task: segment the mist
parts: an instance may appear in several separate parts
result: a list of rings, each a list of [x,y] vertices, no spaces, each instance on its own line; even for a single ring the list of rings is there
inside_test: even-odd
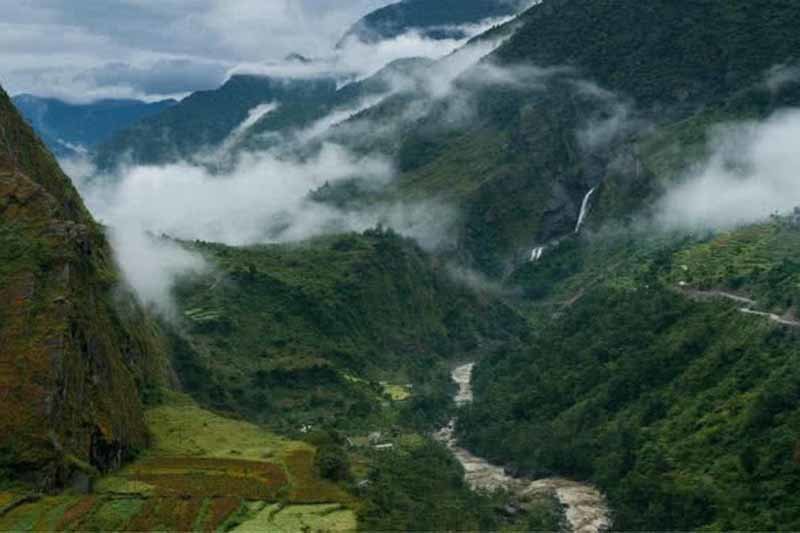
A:
[[[764,220],[773,214],[787,213],[800,203],[800,110],[793,109],[777,113],[762,122],[749,122],[720,126],[711,133],[707,159],[679,184],[668,191],[657,207],[657,223],[666,228],[697,229],[727,229]]]
[[[228,76],[243,74],[278,77],[301,78],[332,77],[350,81],[363,80],[375,74],[393,61],[409,58],[424,58],[434,60],[439,60],[448,56],[458,50],[464,49],[470,39],[496,26],[511,21],[513,17],[498,19],[489,19],[479,24],[471,24],[454,27],[464,38],[437,39],[431,38],[416,30],[412,30],[393,38],[367,43],[353,36],[341,43],[334,53],[311,58],[306,62],[291,61],[241,62],[230,69]]]
[[[356,180],[378,190],[393,179],[395,171],[391,161],[381,157],[357,157],[341,146],[325,143],[316,155],[304,160],[282,159],[270,152],[240,154],[233,170],[224,174],[213,173],[202,165],[186,162],[160,166],[135,166],[122,169],[116,180],[94,176],[90,181],[77,180],[88,206],[99,220],[110,227],[109,236],[122,271],[143,302],[154,307],[164,316],[172,316],[175,308],[169,296],[175,279],[184,274],[203,271],[214,267],[172,240],[157,238],[163,235],[179,240],[216,242],[234,246],[298,241],[325,234],[366,230],[380,223],[414,239],[428,250],[440,249],[448,245],[456,212],[434,201],[414,202],[380,202],[358,209],[344,209],[310,200],[309,192],[325,185],[334,185],[346,180]],[[75,177],[92,175],[92,168],[86,163],[72,160],[64,168]]]
[[[335,109],[300,131],[280,131],[272,148],[258,152],[236,150],[252,126],[278,109],[279,103],[257,105],[220,146],[206,147],[186,161],[156,166],[121,166],[114,176],[97,176],[87,161],[75,160],[65,163],[65,169],[75,178],[94,216],[110,227],[110,238],[122,270],[142,300],[168,318],[175,315],[175,307],[170,295],[176,279],[185,274],[213,269],[203,258],[182,247],[179,242],[198,240],[236,246],[299,241],[326,234],[365,230],[381,224],[415,240],[428,251],[451,249],[459,212],[434,199],[410,202],[391,200],[379,193],[395,180],[397,172],[391,158],[379,154],[357,155],[344,145],[350,135],[378,135],[428,111],[432,102],[452,99],[451,114],[460,114],[460,120],[471,120],[470,97],[473,92],[492,85],[535,86],[552,71],[520,66],[501,68],[481,60],[496,49],[504,39],[476,41],[454,51],[448,48],[464,43],[436,42],[445,56],[436,63],[390,79],[387,93],[369,96],[347,107]],[[416,109],[392,122],[378,124],[358,118],[359,114],[377,105],[395,93],[413,91],[419,102]],[[372,192],[369,203],[346,207],[314,201],[311,191],[346,182],[358,183],[359,188]],[[420,35],[405,35],[386,44],[393,48],[404,42],[410,45],[400,56],[418,56]],[[319,67],[299,62],[291,68],[303,69]],[[344,47],[345,57],[348,49],[363,45],[352,44]],[[388,56],[379,55],[382,68]]]

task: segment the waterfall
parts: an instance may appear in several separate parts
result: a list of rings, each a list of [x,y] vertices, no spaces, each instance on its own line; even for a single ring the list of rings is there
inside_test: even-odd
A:
[[[537,247],[532,250],[530,258],[530,262],[535,262],[539,261],[542,257],[545,250],[545,247]]]
[[[596,189],[597,188],[592,188],[586,195],[583,200],[581,208],[579,217],[575,229],[575,233],[579,233],[588,213],[589,207],[589,203],[592,196]]]

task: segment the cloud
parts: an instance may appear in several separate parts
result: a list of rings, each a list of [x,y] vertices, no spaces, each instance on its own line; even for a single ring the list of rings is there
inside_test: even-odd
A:
[[[750,122],[721,126],[712,133],[709,149],[710,157],[679,185],[670,190],[658,204],[657,220],[660,225],[669,228],[698,229],[705,228],[726,229],[763,220],[772,214],[788,212],[800,203],[800,152],[796,149],[800,141],[800,110],[788,110],[776,114],[762,122]]]
[[[367,12],[386,4],[391,0],[271,0],[167,0],[156,2],[141,0],[117,0],[111,10],[107,0],[82,0],[76,3],[57,0],[0,0],[0,11],[3,15],[0,25],[0,80],[11,94],[26,92],[84,102],[100,98],[131,97],[153,99],[211,87],[220,80],[220,75],[242,63],[257,63],[269,59],[278,60],[293,51],[315,56],[327,54],[344,29]]]
[[[465,46],[471,38],[486,31],[496,24],[508,19],[490,19],[483,23],[460,26],[464,38],[435,39],[413,30],[390,39],[386,39],[375,43],[365,43],[354,37],[345,41],[332,53],[325,52],[318,56],[312,56],[312,61],[307,62],[287,61],[242,62],[230,70],[229,75],[242,74],[297,78],[336,77],[347,81],[362,80],[372,76],[391,63],[400,59],[419,58],[438,60],[454,56],[451,69],[460,74],[459,64],[473,65],[475,61],[493,50],[497,41],[485,41]],[[448,65],[441,65],[439,71],[445,73]]]
[[[144,232],[136,225],[119,222],[110,228],[109,237],[121,270],[129,284],[133,287],[141,302],[160,313],[164,318],[171,319],[176,317],[175,303],[172,297],[172,290],[177,277],[195,273],[203,273],[212,268],[201,256],[190,252],[173,241]]]
[[[212,241],[235,245],[294,240],[325,226],[333,214],[324,209],[308,205],[305,199],[308,192],[325,184],[360,177],[373,181],[385,182],[392,178],[392,168],[388,161],[374,158],[357,158],[338,146],[326,144],[317,156],[302,162],[280,159],[269,153],[243,154],[232,171],[224,175],[213,174],[202,166],[186,163],[180,163],[163,166],[137,166],[122,170],[119,184],[103,192],[103,197],[93,204],[97,216],[115,226],[117,221],[136,222],[143,230],[157,234],[165,233],[180,239]]]
[[[800,82],[800,65],[795,64],[793,65],[779,65],[769,69],[766,76],[765,83],[766,87],[772,92],[776,92],[788,85]]]
[[[189,59],[160,59],[151,64],[140,67],[126,63],[116,62],[106,64],[77,75],[77,79],[84,79],[89,83],[102,87],[124,86],[145,95],[164,95],[183,94],[195,91],[217,88],[225,81],[229,67],[223,63],[194,61]]]
[[[111,228],[111,241],[123,272],[143,301],[156,306],[165,316],[173,312],[169,295],[176,278],[180,275],[209,268],[202,260],[170,241],[152,237],[165,235],[182,240],[199,240],[224,243],[233,246],[296,241],[323,234],[362,231],[381,223],[415,239],[428,249],[440,248],[449,242],[455,213],[433,201],[409,203],[381,202],[359,209],[345,209],[311,201],[309,192],[322,186],[355,179],[374,187],[386,185],[394,176],[393,165],[383,158],[355,156],[340,146],[325,143],[317,154],[304,160],[283,159],[270,152],[242,154],[229,173],[215,174],[196,164],[183,163],[161,166],[140,166],[123,169],[118,183],[111,186],[108,178],[84,179],[94,171],[80,160],[64,161],[64,167],[75,179],[95,216]]]
[[[105,0],[84,0],[67,4],[58,0],[36,0],[21,6],[14,0],[0,0],[4,20],[0,24],[0,62],[3,66],[2,82],[11,94],[25,92],[83,103],[101,98],[138,98],[150,100],[184,95],[189,92],[217,87],[231,74],[242,73],[301,77],[334,75],[358,79],[372,75],[392,60],[409,57],[441,58],[466,43],[468,39],[507,19],[489,20],[482,23],[458,27],[460,39],[431,39],[415,32],[370,45],[351,39],[334,53],[333,46],[349,26],[371,10],[389,4],[392,0],[269,0],[168,0],[161,2],[138,0],[120,0],[109,10]],[[296,52],[317,59],[309,64],[282,61],[288,54]]]
[[[633,104],[621,98],[616,94],[603,88],[592,81],[576,79],[571,82],[580,96],[590,99],[596,104],[594,112],[585,121],[577,133],[577,140],[582,150],[586,153],[598,153],[606,150],[622,137],[646,126],[645,122],[636,115]]]

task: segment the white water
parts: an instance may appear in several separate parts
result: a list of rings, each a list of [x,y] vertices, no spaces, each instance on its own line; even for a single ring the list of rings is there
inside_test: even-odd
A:
[[[536,262],[540,260],[543,256],[545,249],[545,247],[537,247],[533,249],[531,253],[530,262]]]
[[[596,189],[597,188],[592,188],[586,195],[583,200],[578,220],[575,229],[575,233],[579,233],[584,222],[588,214],[589,207],[589,203],[592,196]]]
[[[447,445],[450,450],[463,466],[466,480],[473,489],[493,491],[499,489],[504,489],[516,495],[523,503],[530,498],[546,494],[554,494],[566,510],[566,518],[573,533],[596,533],[606,531],[611,527],[610,515],[604,496],[594,486],[560,478],[552,478],[535,480],[514,477],[507,474],[503,468],[492,464],[485,460],[458,446],[454,434],[455,420],[451,420],[449,424],[435,434],[435,438]],[[451,375],[459,386],[459,390],[454,399],[458,406],[471,402],[473,398],[471,379],[474,363],[470,363],[456,368]]]

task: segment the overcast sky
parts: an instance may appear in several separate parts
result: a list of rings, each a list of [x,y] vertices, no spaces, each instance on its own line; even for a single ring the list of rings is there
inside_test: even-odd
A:
[[[352,23],[369,11],[392,2],[388,0],[0,0],[0,83],[12,94],[27,92],[79,101],[108,97],[152,98],[219,86],[230,70],[238,65],[280,59],[292,52],[313,56],[324,56]]]

